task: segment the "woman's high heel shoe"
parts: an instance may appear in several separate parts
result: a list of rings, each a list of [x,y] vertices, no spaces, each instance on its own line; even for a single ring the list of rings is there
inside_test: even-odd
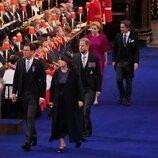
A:
[[[67,146],[64,144],[60,146],[57,150],[58,153],[61,153],[65,150],[63,149]]]
[[[64,146],[63,148],[62,146],[58,148],[57,151],[58,153],[62,153],[64,150]]]

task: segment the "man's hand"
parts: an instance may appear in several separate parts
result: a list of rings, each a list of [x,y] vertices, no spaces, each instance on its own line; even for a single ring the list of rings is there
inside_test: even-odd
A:
[[[16,102],[17,100],[16,94],[12,94],[11,98],[12,102]]]
[[[42,98],[39,98],[39,103],[40,107],[41,105],[44,101],[46,99]]]
[[[99,97],[101,93],[100,91],[96,91],[96,95],[94,96]]]
[[[134,70],[137,70],[139,65],[138,63],[134,63]]]
[[[112,62],[112,66],[115,67],[115,62]]]
[[[83,101],[78,101],[79,108],[83,107]]]
[[[50,109],[51,108],[53,108],[53,102],[49,102]]]

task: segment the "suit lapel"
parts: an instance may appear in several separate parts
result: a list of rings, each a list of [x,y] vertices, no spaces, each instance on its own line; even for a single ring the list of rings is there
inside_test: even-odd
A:
[[[121,40],[121,45],[123,45],[124,47],[123,40],[123,33],[121,33],[121,37],[120,42]]]
[[[78,61],[78,66],[79,72],[81,72],[81,68],[82,64],[81,66],[82,63],[81,54],[79,54],[78,60],[77,63]]]
[[[129,43],[129,39],[131,39],[131,32],[130,32],[127,42],[127,46]]]
[[[34,73],[36,70],[36,65],[35,67],[36,63],[35,59],[33,59],[33,61],[32,66],[31,64],[29,71],[28,69],[28,73],[32,74],[30,76],[30,82],[34,77],[35,73]]]
[[[24,74],[23,73],[25,70],[25,59],[23,59],[21,63],[20,70],[20,74]]]
[[[19,69],[18,74],[21,82],[22,84],[23,74],[24,70],[25,72],[25,60],[24,58],[21,62],[21,64],[19,64]]]

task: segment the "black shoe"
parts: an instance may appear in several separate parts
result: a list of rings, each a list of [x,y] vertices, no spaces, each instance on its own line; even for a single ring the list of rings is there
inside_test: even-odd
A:
[[[79,142],[76,142],[75,146],[76,148],[80,148],[81,144],[81,141],[77,141]]]
[[[86,137],[90,137],[92,134],[93,133],[88,133],[84,136]]]
[[[119,97],[118,102],[118,104],[123,104],[123,97]]]
[[[37,138],[36,140],[32,140],[30,143],[30,146],[37,146]]]
[[[125,104],[126,106],[130,106],[131,104],[131,102],[129,98],[125,98]]]
[[[29,151],[31,148],[30,144],[26,142],[27,143],[25,143],[20,147],[23,149],[27,151]]]
[[[84,136],[82,136],[81,141],[84,142],[86,141],[86,137]]]

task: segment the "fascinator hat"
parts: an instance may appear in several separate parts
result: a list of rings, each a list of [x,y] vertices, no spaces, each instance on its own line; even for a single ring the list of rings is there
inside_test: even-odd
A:
[[[72,57],[70,53],[63,53],[65,54],[60,54],[59,57],[59,59],[65,61],[70,69],[73,68]]]
[[[90,23],[90,27],[94,26],[94,25],[98,27],[100,30],[101,27],[99,22],[95,21]]]

